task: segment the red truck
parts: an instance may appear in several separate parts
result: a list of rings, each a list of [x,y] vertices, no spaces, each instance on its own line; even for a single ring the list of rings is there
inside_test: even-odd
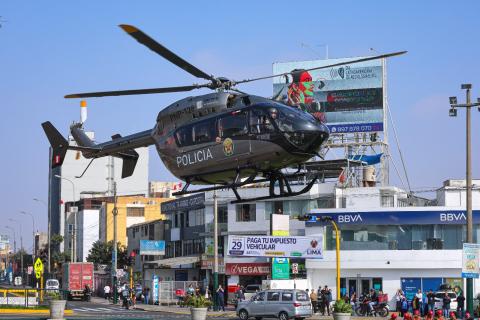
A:
[[[78,263],[65,263],[63,266],[63,274],[62,289],[68,291],[68,299],[70,300],[74,298],[82,298],[83,301],[89,298],[85,294],[85,288],[87,284],[91,291],[94,287],[94,267],[93,263],[87,263],[80,262]]]

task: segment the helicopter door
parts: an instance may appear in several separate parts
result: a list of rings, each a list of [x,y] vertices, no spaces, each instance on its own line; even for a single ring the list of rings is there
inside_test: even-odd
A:
[[[250,141],[248,134],[248,113],[244,111],[238,111],[219,117],[217,122],[218,140],[219,144],[222,149],[223,156],[219,159],[231,159],[231,157],[242,157],[250,154],[251,150]]]

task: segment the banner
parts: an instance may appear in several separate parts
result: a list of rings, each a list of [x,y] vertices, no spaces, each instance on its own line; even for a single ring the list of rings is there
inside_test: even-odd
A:
[[[480,244],[470,243],[464,243],[463,245],[462,274],[462,278],[479,278],[479,254]]]
[[[273,258],[272,265],[272,279],[289,279],[290,277],[290,266],[289,259],[287,258]]]
[[[240,257],[263,257],[306,258],[312,258],[323,259],[323,235],[319,235],[314,237],[310,237],[288,236],[284,237],[266,236],[228,236],[228,255]]]
[[[140,255],[165,255],[165,241],[161,240],[156,241],[154,240],[140,240]]]
[[[271,267],[270,263],[227,263],[225,273],[228,275],[269,275],[271,271]]]

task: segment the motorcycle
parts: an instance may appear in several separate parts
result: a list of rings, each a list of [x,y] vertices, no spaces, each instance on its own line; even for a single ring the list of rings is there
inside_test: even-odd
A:
[[[369,304],[370,300],[366,298],[365,298],[359,302],[355,309],[355,312],[357,316],[367,316],[371,315],[374,316],[387,317],[389,313],[389,308],[387,304],[382,302],[383,303],[378,303],[374,305],[373,304],[373,309],[371,312]]]

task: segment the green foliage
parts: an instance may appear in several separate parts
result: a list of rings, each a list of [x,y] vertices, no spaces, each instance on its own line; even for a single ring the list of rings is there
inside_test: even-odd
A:
[[[47,291],[46,296],[47,299],[50,300],[61,300],[61,296],[58,292],[54,291]]]
[[[110,265],[112,260],[113,245],[113,241],[109,241],[108,243],[98,240],[98,241],[94,242],[92,247],[89,252],[87,259],[88,262],[92,262],[96,264],[105,264]],[[127,248],[119,243],[117,243],[117,263],[118,269],[128,265],[128,261]]]
[[[333,306],[333,309],[335,313],[346,313],[351,314],[352,312],[352,306],[348,303],[346,302],[342,299],[338,300],[336,300]]]
[[[207,308],[212,305],[211,301],[207,299],[202,295],[197,296],[195,295],[187,295],[184,300],[183,305],[184,306],[186,306],[196,308]]]

